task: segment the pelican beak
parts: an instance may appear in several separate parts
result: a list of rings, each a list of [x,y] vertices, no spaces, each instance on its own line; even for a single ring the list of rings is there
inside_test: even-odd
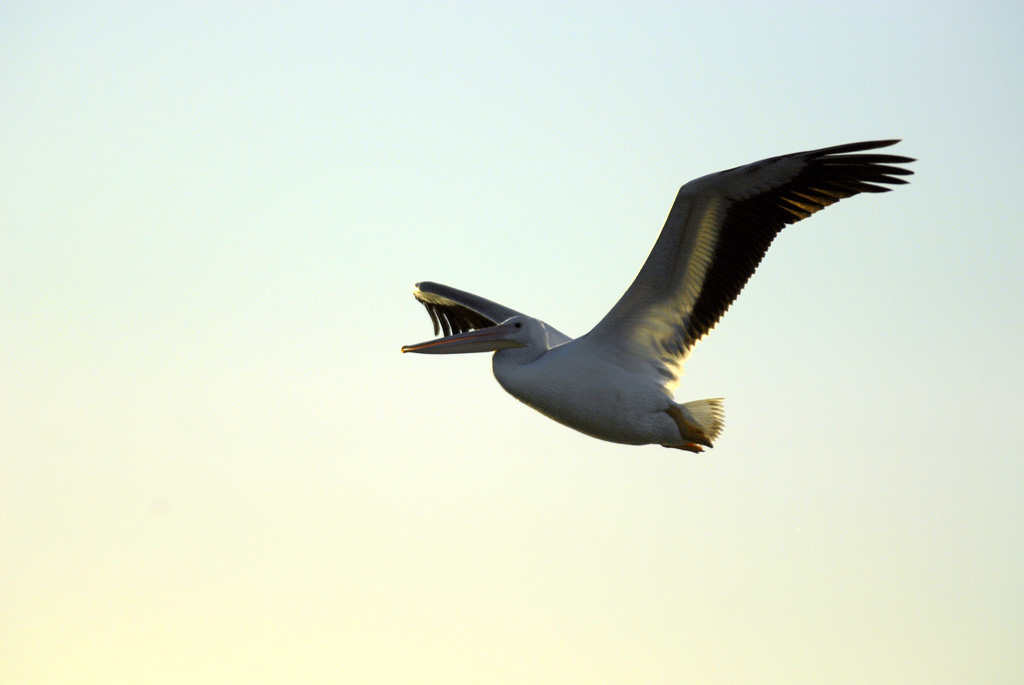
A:
[[[495,351],[501,349],[527,346],[511,338],[517,331],[515,324],[509,323],[452,335],[416,344],[403,346],[402,353],[411,352],[429,354],[451,354]]]

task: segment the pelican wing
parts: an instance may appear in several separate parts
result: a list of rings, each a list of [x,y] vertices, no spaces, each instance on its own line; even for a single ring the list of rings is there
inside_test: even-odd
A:
[[[913,172],[897,165],[914,161],[906,157],[878,153],[856,154],[895,144],[897,139],[849,144],[780,156],[698,178],[682,186],[657,242],[635,280],[620,300],[587,336],[588,342],[614,348],[622,357],[653,362],[670,390],[677,383],[682,363],[697,342],[715,326],[758,266],[774,238],[784,228],[839,200],[864,192],[886,192],[890,185],[907,183],[899,177]]]
[[[415,285],[414,297],[426,307],[432,321],[435,336],[443,330],[446,336],[494,326],[520,313],[514,310],[476,295],[447,286],[431,282],[420,282]]]
[[[420,282],[415,285],[414,297],[425,306],[432,320],[435,336],[443,330],[446,336],[494,326],[514,316],[527,316],[515,310],[471,293],[448,286],[431,282]],[[565,343],[573,339],[549,325],[545,324],[549,345],[553,346]]]

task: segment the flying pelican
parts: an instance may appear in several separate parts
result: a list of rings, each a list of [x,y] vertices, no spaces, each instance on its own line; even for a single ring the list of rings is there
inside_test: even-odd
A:
[[[403,352],[438,354],[494,351],[492,366],[497,381],[511,395],[550,418],[587,435],[612,442],[636,445],[650,444],[696,452],[711,446],[723,430],[723,399],[706,399],[679,404],[673,400],[685,360],[695,346],[717,323],[754,272],[775,237],[784,228],[839,200],[864,192],[887,192],[913,171],[896,165],[915,161],[911,158],[865,151],[894,145],[898,139],[848,144],[779,156],[698,178],[682,186],[655,245],[636,278],[618,302],[590,332],[574,340],[544,322],[468,292],[432,282],[418,282],[413,294],[430,314],[436,336],[443,329],[444,337],[402,347]]]

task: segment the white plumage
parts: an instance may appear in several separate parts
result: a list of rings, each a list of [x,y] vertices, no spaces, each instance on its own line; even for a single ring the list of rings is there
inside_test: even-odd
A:
[[[897,165],[915,161],[906,157],[865,151],[892,145],[896,140],[856,143],[781,156],[698,178],[682,186],[656,243],[632,285],[602,320],[588,333],[574,340],[541,321],[475,295],[433,282],[418,283],[414,295],[427,308],[437,334],[443,329],[445,337],[404,347],[402,352],[451,353],[494,351],[493,372],[504,390],[550,418],[596,438],[627,444],[655,444],[697,452],[712,445],[723,427],[722,400],[712,399],[679,404],[673,398],[684,362],[698,341],[713,328],[754,272],[776,235],[784,228],[841,199],[863,192],[886,192],[912,171]]]

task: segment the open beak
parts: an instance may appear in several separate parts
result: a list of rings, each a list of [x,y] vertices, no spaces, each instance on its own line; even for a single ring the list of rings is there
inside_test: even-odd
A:
[[[402,347],[402,353],[411,352],[429,354],[451,354],[495,351],[500,349],[527,346],[511,338],[517,330],[513,324],[500,324],[495,326],[447,336],[429,341]]]

